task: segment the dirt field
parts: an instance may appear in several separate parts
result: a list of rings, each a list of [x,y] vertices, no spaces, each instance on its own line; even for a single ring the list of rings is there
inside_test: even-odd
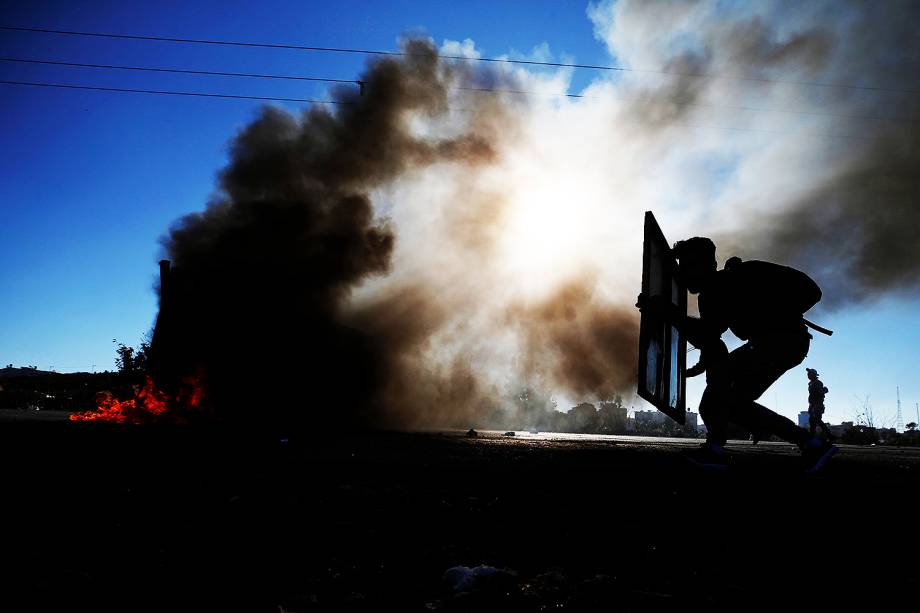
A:
[[[682,460],[679,451],[688,441],[488,433],[469,439],[462,433],[319,433],[286,439],[260,432],[127,427],[22,421],[0,423],[0,457],[4,466],[2,610],[489,611],[595,611],[800,609],[808,601],[822,608],[866,605],[881,610],[911,601],[917,593],[917,494],[920,481],[920,450],[845,447],[821,475],[802,477],[795,454],[787,444],[732,445],[736,461],[727,475],[702,474]],[[465,571],[448,568],[484,566],[462,586],[451,586]]]

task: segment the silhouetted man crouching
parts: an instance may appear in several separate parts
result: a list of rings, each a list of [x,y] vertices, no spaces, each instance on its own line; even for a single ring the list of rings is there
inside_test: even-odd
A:
[[[722,270],[717,270],[714,242],[704,237],[695,237],[675,244],[673,252],[679,262],[678,275],[689,292],[698,294],[699,318],[672,313],[672,320],[692,344],[700,348],[708,383],[698,408],[708,431],[706,443],[688,455],[690,461],[708,468],[726,468],[727,460],[725,449],[728,422],[734,422],[763,437],[773,435],[795,444],[802,450],[808,471],[820,468],[838,449],[818,439],[792,421],[755,402],[783,373],[801,363],[807,355],[811,338],[802,315],[821,299],[821,290],[806,274],[792,268],[762,261],[743,261],[732,257]],[[740,339],[748,342],[726,354],[720,336],[729,329]],[[688,375],[699,374],[704,368],[690,368]]]

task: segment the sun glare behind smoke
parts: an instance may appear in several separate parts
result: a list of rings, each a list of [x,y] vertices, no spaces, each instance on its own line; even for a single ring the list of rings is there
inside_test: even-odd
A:
[[[556,287],[568,277],[584,268],[592,260],[592,253],[601,247],[592,240],[599,235],[592,221],[599,221],[590,213],[598,208],[601,196],[595,182],[586,180],[585,173],[558,159],[547,159],[524,148],[508,160],[508,204],[503,220],[500,245],[498,251],[499,267],[519,285],[525,294],[534,294]]]

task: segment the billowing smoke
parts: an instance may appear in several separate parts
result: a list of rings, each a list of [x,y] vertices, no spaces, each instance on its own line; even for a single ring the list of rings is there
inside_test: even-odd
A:
[[[766,259],[781,259],[815,272],[822,282],[826,296],[823,305],[833,307],[840,307],[852,302],[876,298],[886,293],[915,291],[920,285],[920,244],[916,239],[916,230],[920,225],[920,182],[917,178],[920,167],[920,140],[916,129],[889,134],[843,168],[838,176],[803,196],[784,211],[764,215],[755,219],[757,225],[767,229],[762,234],[755,229],[735,237],[736,252]]]
[[[836,306],[917,285],[917,161],[918,39],[911,28],[919,13],[915,4],[830,2],[801,8],[697,2],[616,2],[588,7],[598,37],[611,49],[611,62],[634,70],[598,76],[573,100],[557,95],[569,91],[573,73],[439,59],[438,54],[477,57],[474,43],[407,41],[403,57],[370,60],[363,95],[352,89],[333,90],[336,108],[313,107],[299,117],[268,107],[235,138],[214,199],[203,212],[180,220],[163,243],[177,270],[176,306],[183,370],[204,367],[213,399],[230,413],[313,421],[322,418],[409,427],[489,425],[526,428],[536,402],[598,400],[634,391],[642,212],[653,209],[670,239],[706,234],[716,239],[721,260],[733,254],[797,265],[814,276],[825,290],[825,303]],[[481,92],[482,88],[532,93]],[[542,47],[530,58],[547,58]]]
[[[597,285],[592,279],[574,278],[549,297],[536,305],[510,309],[508,325],[519,329],[524,339],[523,364],[526,372],[541,373],[548,380],[582,398],[611,398],[635,385],[635,370],[624,362],[635,357],[638,340],[638,330],[632,310],[595,298],[592,289]]]
[[[474,319],[481,316],[506,318],[507,296],[496,302],[494,267],[507,201],[506,187],[484,185],[482,168],[495,165],[501,149],[514,142],[517,122],[512,111],[528,109],[522,100],[473,92],[482,82],[499,89],[515,85],[515,75],[471,70],[466,64],[440,62],[435,48],[424,40],[407,41],[404,58],[374,60],[364,76],[364,94],[343,88],[335,91],[336,110],[314,107],[299,117],[268,107],[232,141],[229,164],[220,174],[218,192],[203,213],[189,215],[174,226],[163,243],[174,266],[162,328],[173,328],[170,358],[180,371],[203,370],[210,399],[224,414],[291,423],[325,420],[397,425],[468,424],[501,410],[521,383],[516,375],[501,383],[487,373],[497,365],[491,346],[498,321],[479,322],[483,328],[473,334]],[[592,364],[580,370],[564,347],[546,346],[543,351],[567,363],[562,370],[524,358],[527,376],[566,385],[571,376],[576,389],[595,392],[612,388],[597,372],[603,356],[614,369],[632,372],[632,347],[621,355],[591,356]],[[404,222],[400,235],[386,214],[386,191],[401,181],[425,185],[425,212],[433,226],[414,236]],[[579,338],[556,329],[552,334],[579,349],[589,346],[588,328],[603,329],[610,305],[576,304],[564,307],[580,311]],[[521,309],[524,336],[533,336],[527,326],[562,325],[541,298]],[[394,271],[394,248],[405,243],[413,262]],[[443,262],[413,241],[431,239]],[[407,207],[396,195],[391,207],[395,218]],[[548,305],[585,296],[546,297]],[[426,171],[443,183],[426,185]],[[519,350],[510,338],[509,355]],[[629,319],[619,314],[615,326]],[[589,380],[579,372],[593,370]]]
[[[299,118],[269,107],[231,143],[230,164],[220,173],[219,192],[203,213],[182,218],[163,242],[176,269],[170,288],[173,348],[168,359],[181,361],[183,370],[203,369],[211,400],[227,414],[257,410],[267,419],[287,419],[299,412],[308,412],[312,421],[328,414],[348,420],[368,410],[388,350],[375,337],[347,325],[342,311],[354,286],[368,277],[388,272],[396,238],[389,223],[375,214],[369,191],[416,168],[439,163],[473,166],[487,162],[494,156],[488,122],[472,119],[464,132],[451,137],[423,138],[413,134],[410,118],[443,114],[447,104],[447,85],[458,78],[453,69],[438,62],[436,51],[425,42],[407,42],[405,60],[378,60],[364,77],[365,94],[343,89],[336,92],[337,112],[315,107]]]
[[[841,136],[832,157],[823,162],[829,167],[797,196],[751,218],[748,229],[733,237],[734,245],[747,247],[738,250],[753,256],[786,260],[814,272],[822,278],[827,298],[825,305],[840,307],[848,303],[877,297],[885,292],[916,290],[920,281],[920,244],[912,238],[920,220],[920,184],[917,173],[920,163],[920,43],[913,25],[920,17],[920,4],[905,2],[855,4],[856,13],[842,24],[813,33],[823,49],[833,39],[836,53],[832,59],[827,52],[813,54],[812,73],[822,82],[852,84],[859,88],[830,88],[817,97],[818,111],[834,115],[829,123]]]
[[[826,291],[822,307],[840,307],[889,292],[915,290],[920,280],[920,244],[911,237],[920,220],[918,169],[920,161],[920,41],[913,26],[920,17],[920,7],[914,2],[823,2],[804,7],[750,6],[733,10],[708,2],[646,3],[623,2],[594,9],[613,50],[672,72],[636,106],[647,127],[678,129],[683,122],[716,125],[735,133],[704,145],[719,167],[704,174],[713,182],[709,201],[693,206],[687,232],[714,235],[723,260],[731,255],[776,260],[801,267],[816,277]],[[641,41],[626,29],[648,33],[654,20],[671,25]],[[690,154],[682,159],[693,171],[694,145],[683,143]]]

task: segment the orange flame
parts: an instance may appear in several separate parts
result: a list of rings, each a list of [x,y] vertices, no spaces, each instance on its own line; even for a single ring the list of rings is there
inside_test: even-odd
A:
[[[99,421],[111,423],[145,424],[150,423],[187,423],[189,411],[201,409],[204,393],[199,376],[184,379],[179,391],[174,397],[157,388],[152,380],[148,375],[143,386],[136,387],[134,397],[126,400],[117,400],[108,392],[101,393],[97,399],[97,409],[70,414],[70,421]]]

